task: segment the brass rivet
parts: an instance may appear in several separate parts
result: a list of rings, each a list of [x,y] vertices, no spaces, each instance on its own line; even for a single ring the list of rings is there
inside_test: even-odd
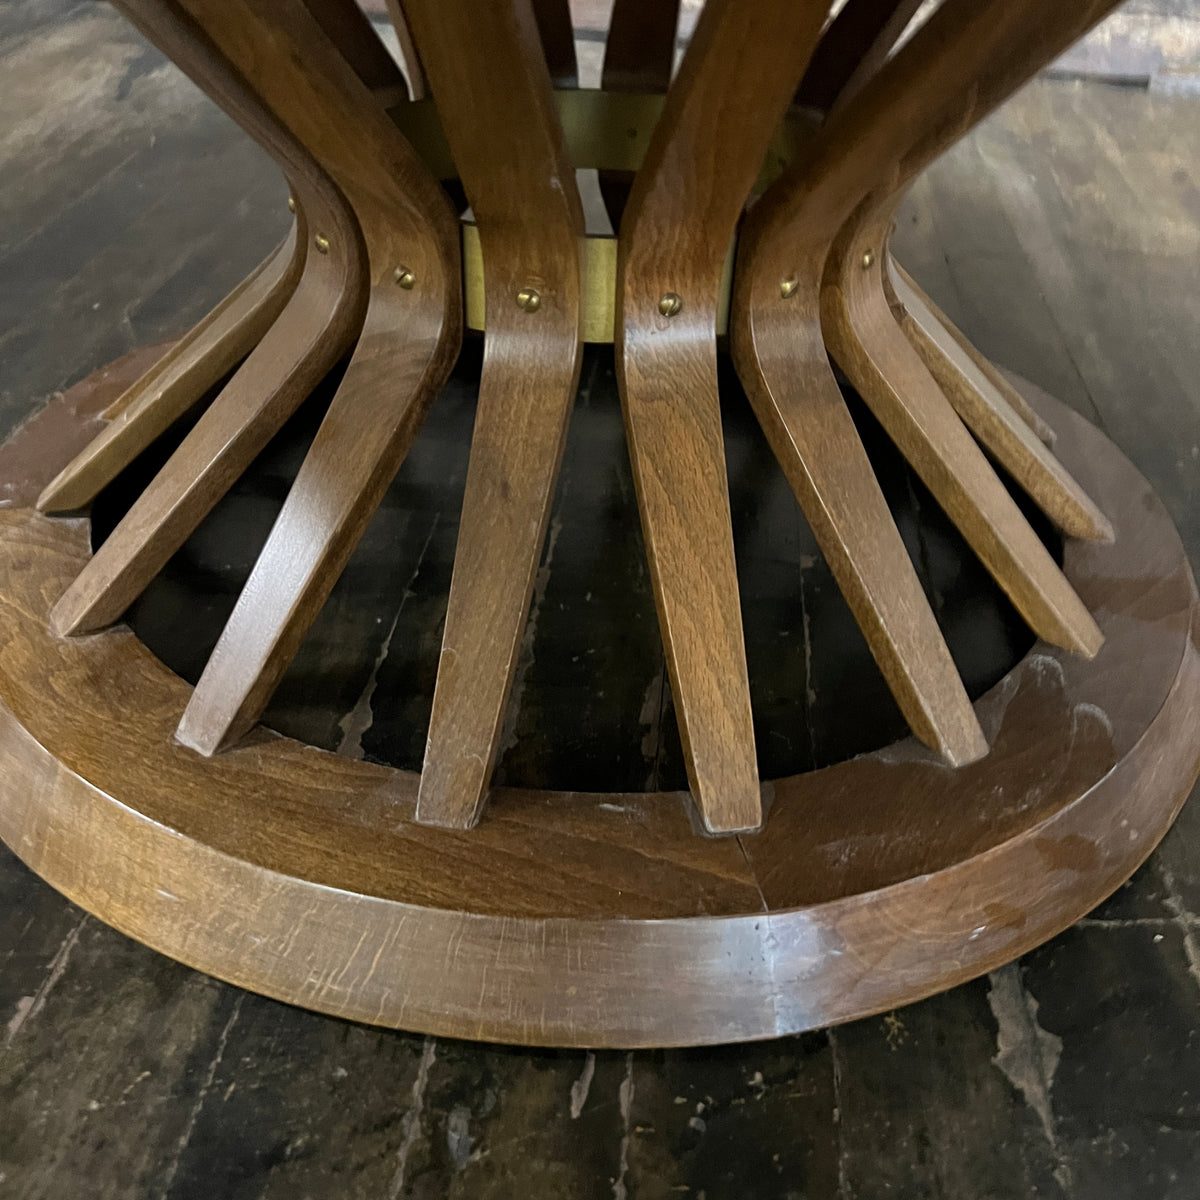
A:
[[[794,277],[790,277],[781,281],[780,287],[780,291],[782,298],[787,299],[793,296],[796,292],[798,288],[798,280]]]
[[[862,266],[864,270],[869,269],[874,265],[875,257],[872,251],[868,250],[863,254],[862,261]]]
[[[329,240],[323,235],[318,234],[315,238],[315,245],[317,250],[322,254],[328,253],[330,246]]]
[[[405,267],[396,267],[394,274],[394,280],[403,290],[411,290],[415,282],[415,277],[412,271]]]
[[[290,212],[295,213],[296,209],[296,203],[294,197],[289,195],[287,202],[287,206]]]
[[[677,294],[672,292],[668,292],[663,294],[659,301],[658,307],[661,314],[665,317],[670,318],[675,316],[681,311],[682,305],[681,297]]]
[[[535,289],[527,287],[520,290],[517,295],[517,306],[527,313],[534,313],[539,309],[541,301],[540,293]]]

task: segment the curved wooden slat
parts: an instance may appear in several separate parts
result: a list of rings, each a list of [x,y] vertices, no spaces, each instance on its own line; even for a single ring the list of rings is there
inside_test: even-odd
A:
[[[348,5],[341,0],[305,0],[305,6],[316,20],[325,36],[355,74],[385,109],[409,98],[409,89],[400,68],[376,31],[371,20],[358,4]]]
[[[362,326],[366,297],[366,258],[358,225],[341,192],[294,136],[278,123],[202,30],[173,0],[121,0],[120,8],[279,162],[307,219],[313,243],[300,282],[280,317],[54,608],[51,625],[61,634],[83,633],[116,621],[306,396],[351,345]]]
[[[428,86],[418,52],[412,38],[407,19],[403,11],[401,0],[385,0],[387,11],[398,41],[408,83],[410,97],[414,100],[424,99],[428,94]]]
[[[462,325],[457,222],[435,180],[305,10],[304,0],[184,0],[220,43],[232,24],[239,32],[228,40],[228,52],[243,72],[257,67],[257,85],[272,110],[312,146],[323,166],[342,182],[363,232],[371,278],[367,315],[355,352],[265,545],[197,685],[177,731],[178,741],[208,755],[236,741],[254,724],[340,574],[407,451],[458,353]],[[334,22],[341,7],[356,8],[353,0],[322,0],[325,13]]]
[[[723,832],[756,828],[762,822],[753,727],[741,623],[717,382],[716,315],[721,275],[731,238],[771,133],[789,101],[820,30],[826,6],[817,0],[708,0],[629,198],[619,242],[616,364],[643,530],[692,793],[708,829]]]
[[[1075,6],[1044,6],[1036,0],[948,0],[919,32],[837,113],[750,215],[751,235],[761,241],[760,253],[790,284],[786,299],[777,280],[759,279],[754,300],[764,314],[795,325],[803,358],[815,360],[821,351],[808,341],[818,310],[828,348],[1030,624],[1044,637],[1089,654],[1101,643],[1098,628],[1034,534],[892,317],[882,290],[880,220],[915,173],[960,136],[1032,72],[1112,7],[1112,0],[1090,0]]]
[[[48,486],[37,501],[40,511],[59,512],[83,508],[145,449],[189,411],[258,344],[291,297],[303,270],[307,245],[307,228],[297,207],[297,219],[285,242],[179,341],[104,413],[110,423]]]
[[[945,329],[888,256],[885,266],[901,308],[900,325],[959,416],[979,441],[1026,491],[1053,522],[1070,536],[1093,540],[1112,540],[1112,525],[1041,440]]]
[[[921,338],[917,348],[924,355],[923,345],[930,344],[941,355],[953,359],[954,355],[949,343],[953,342],[984,379],[994,395],[990,399],[998,405],[1002,402],[1018,414],[1048,448],[1054,449],[1055,433],[1048,423],[1033,409],[1022,395],[976,347],[916,283],[890,252],[885,287],[901,279],[922,312],[922,319],[905,330]],[[894,290],[888,301],[894,312],[904,307],[894,295]]]
[[[477,410],[417,813],[418,821],[463,828],[477,821],[488,786],[541,551],[580,366],[583,214],[557,117],[530,0],[494,0],[483,7],[466,0],[407,0],[406,8],[477,223],[485,265],[486,339]],[[489,47],[488,57],[479,61],[460,52],[467,38]]]
[[[680,0],[615,0],[606,41],[601,84],[602,91],[648,94],[667,92],[674,62]],[[599,185],[613,230],[619,230],[634,173],[609,170],[599,172]]]
[[[891,50],[921,5],[922,0],[848,0],[825,30],[797,91],[795,103],[827,112],[847,101],[882,66]]]

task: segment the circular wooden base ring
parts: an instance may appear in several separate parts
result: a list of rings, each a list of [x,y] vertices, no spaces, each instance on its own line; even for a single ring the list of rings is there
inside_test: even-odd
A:
[[[1200,669],[1195,638],[1196,588],[1176,531],[1148,484],[1101,433],[1027,384],[1021,388],[1058,430],[1057,452],[1117,527],[1113,545],[1068,543],[1064,568],[1107,636],[1091,662],[1040,644],[975,706],[993,749],[984,761],[953,771],[911,740],[819,772],[765,784],[769,815],[761,834],[731,839],[697,836],[686,795],[595,795],[497,790],[478,829],[458,833],[414,824],[415,775],[347,759],[262,731],[237,750],[207,761],[172,742],[189,690],[126,629],[65,641],[47,633],[47,611],[89,555],[87,521],[47,519],[31,509],[32,497],[96,429],[96,413],[146,362],[112,366],[52,403],[0,449],[0,836],[37,874],[104,921],[166,954],[237,985],[338,1016],[429,1033],[539,1045],[640,1047],[724,1042],[777,1036],[880,1012],[984,973],[1058,933],[1126,880],[1166,831],[1200,769]]]

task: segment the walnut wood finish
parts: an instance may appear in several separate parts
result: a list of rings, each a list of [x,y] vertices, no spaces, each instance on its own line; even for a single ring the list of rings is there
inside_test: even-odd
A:
[[[884,264],[900,306],[899,323],[940,388],[974,436],[1030,495],[1052,521],[1071,537],[1111,540],[1112,525],[1038,437],[1036,433],[953,338],[888,256]]]
[[[182,743],[208,755],[242,737],[257,720],[304,635],[332,589],[408,449],[459,351],[462,317],[457,223],[436,182],[307,14],[301,0],[237,7],[223,0],[210,7],[205,0],[186,0],[219,39],[235,25],[240,31],[227,41],[230,55],[245,72],[257,64],[261,90],[275,111],[317,145],[308,114],[322,113],[338,142],[317,150],[330,170],[343,179],[365,241],[371,276],[365,324],[346,373],[262,551],[181,720],[177,736]],[[339,7],[357,8],[353,0],[322,0],[327,19],[336,22]]]
[[[826,8],[822,2],[711,0],[703,11],[629,199],[619,238],[616,364],[642,525],[691,789],[709,831],[755,829],[762,819],[736,575],[717,384],[716,314],[721,275],[731,237],[771,134],[786,107],[819,32]]]
[[[1094,653],[1100,638],[1094,622],[1046,553],[891,316],[879,271],[888,229],[884,216],[910,177],[1032,72],[1110,7],[1102,1],[1050,11],[1027,0],[981,4],[951,1],[837,113],[751,215],[747,232],[761,266],[742,293],[752,328],[795,340],[798,356],[817,365],[825,351],[816,341],[818,302],[824,342],[1027,620],[1042,635],[1085,653]],[[779,272],[781,263],[796,285],[788,297],[780,293]]]
[[[580,365],[583,213],[557,116],[529,0],[497,0],[481,8],[464,0],[407,0],[406,9],[478,227],[485,264],[486,337],[477,411],[417,813],[422,822],[464,828],[477,820],[490,778],[545,533]],[[490,47],[483,64],[460,53],[468,38]]]
[[[374,95],[378,103],[386,108],[408,99],[410,94],[406,81],[398,65],[376,31],[370,19],[359,4],[346,4],[343,0],[304,0],[305,6],[316,20],[325,36],[350,68]]]
[[[310,391],[347,350],[361,329],[366,300],[367,264],[359,226],[342,193],[295,136],[273,117],[200,27],[172,0],[122,0],[121,10],[252,135],[285,171],[313,241],[299,282],[284,311],[123,520],[60,599],[52,614],[53,627],[61,634],[85,633],[116,621]]]
[[[889,253],[885,287],[890,287],[889,304],[934,374],[930,356],[953,363],[959,360],[947,340],[954,343],[982,378],[978,378],[964,366],[963,371],[987,402],[1000,409],[1005,405],[1020,416],[1048,448],[1054,449],[1055,433],[1004,376],[970,341],[917,284],[898,261]],[[905,321],[906,309],[896,296],[893,285],[898,278],[906,286],[909,299],[920,310],[921,320]]]
[[[412,100],[422,100],[428,95],[428,87],[423,68],[404,13],[400,0],[385,0],[387,11],[398,41],[408,80],[409,93]]]
[[[506,790],[470,834],[415,824],[416,776],[335,756],[264,732],[247,751],[205,760],[171,743],[170,732],[188,689],[124,629],[83,640],[52,639],[45,628],[49,603],[89,554],[86,521],[49,521],[28,506],[91,432],[90,421],[145,365],[135,361],[50,403],[0,453],[0,482],[13,505],[0,511],[0,836],[39,874],[87,909],[134,937],[234,983],[346,1018],[452,1036],[571,1046],[655,1046],[770,1037],[880,1012],[995,968],[1061,930],[1121,884],[1160,839],[1200,768],[1196,596],[1185,554],[1159,502],[1131,465],[1091,426],[1030,388],[1028,396],[1053,417],[1065,465],[1115,517],[1117,544],[1069,542],[1064,570],[1101,618],[1108,641],[1092,661],[1041,644],[978,704],[994,750],[980,765],[949,772],[911,741],[810,775],[777,781],[765,830],[739,839],[693,838],[680,795],[556,795]]]
[[[187,413],[259,343],[293,294],[304,267],[308,236],[302,213],[297,209],[297,220],[284,243],[211,311],[105,413],[110,423],[47,487],[38,500],[38,508],[51,513],[83,508],[162,433]]]

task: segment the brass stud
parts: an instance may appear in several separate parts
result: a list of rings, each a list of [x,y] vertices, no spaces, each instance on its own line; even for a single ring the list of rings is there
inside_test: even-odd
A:
[[[791,298],[798,291],[798,279],[794,277],[790,277],[781,281],[780,288],[780,294],[783,299]]]
[[[315,246],[319,253],[323,254],[327,254],[330,248],[330,242],[324,235],[318,234],[315,238]]]
[[[527,313],[535,313],[540,307],[541,299],[540,294],[535,288],[527,287],[519,291],[516,298],[518,307]]]
[[[411,290],[415,282],[415,277],[412,271],[405,267],[396,267],[394,274],[394,280],[403,290]]]
[[[296,211],[296,202],[293,196],[288,195],[287,206],[290,212],[295,213]]]
[[[678,314],[682,308],[682,301],[680,296],[673,292],[668,292],[663,294],[659,301],[658,307],[659,311],[664,317],[671,318]]]
[[[868,250],[863,254],[862,261],[862,268],[866,270],[870,269],[873,265],[875,261],[874,251]]]

